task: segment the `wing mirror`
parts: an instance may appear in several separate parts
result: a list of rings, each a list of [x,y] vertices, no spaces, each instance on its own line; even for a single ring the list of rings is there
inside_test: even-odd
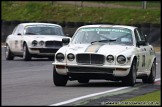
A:
[[[68,45],[70,41],[70,38],[64,38],[63,37],[62,42],[63,47],[64,45]]]

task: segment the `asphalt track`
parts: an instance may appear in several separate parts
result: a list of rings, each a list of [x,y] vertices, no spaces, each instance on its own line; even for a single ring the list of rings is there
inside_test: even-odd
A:
[[[34,59],[31,61],[23,61],[22,58],[17,57],[12,61],[6,61],[4,55],[4,48],[2,48],[1,51],[1,101],[1,105],[3,106],[10,105],[14,105],[18,106],[21,105],[25,106],[36,105],[42,106],[43,105],[50,105],[65,101],[71,99],[79,97],[88,95],[90,94],[102,92],[124,87],[120,82],[115,82],[103,80],[90,80],[90,83],[86,84],[82,84],[77,82],[78,81],[68,81],[67,85],[64,87],[58,87],[54,86],[52,78],[52,71],[53,65],[52,67],[52,62],[47,59],[43,58],[38,59]],[[155,78],[160,78],[161,75],[160,71],[161,54],[157,52],[157,74],[156,72],[157,77]],[[141,85],[143,84],[139,78],[135,87]]]

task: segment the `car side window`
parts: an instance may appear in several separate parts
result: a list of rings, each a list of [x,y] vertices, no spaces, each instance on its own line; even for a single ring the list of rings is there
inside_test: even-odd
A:
[[[21,27],[22,26],[18,25],[14,33],[15,37],[18,33],[22,33],[19,31],[21,31]]]
[[[136,29],[134,31],[136,41],[140,41],[141,39]]]
[[[138,28],[137,30],[141,39],[142,40],[146,41],[145,37],[140,29]]]
[[[146,45],[148,45],[148,44],[147,40],[145,36],[141,30],[142,29],[137,28],[137,30],[141,39],[141,40],[145,41]]]
[[[11,33],[15,35],[16,33],[17,27],[19,26],[16,26],[13,31],[13,32]]]
[[[18,33],[24,34],[23,33],[23,29],[24,29],[23,25],[20,25]]]

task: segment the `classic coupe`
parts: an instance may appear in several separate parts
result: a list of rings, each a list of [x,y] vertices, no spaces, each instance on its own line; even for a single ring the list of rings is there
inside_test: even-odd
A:
[[[62,38],[66,38],[66,36],[64,36],[63,30],[61,26],[56,24],[48,23],[22,23],[17,25],[11,34],[7,37],[5,45],[5,52],[6,60],[13,60],[15,56],[21,57],[26,61],[31,60],[32,57],[47,57],[52,60],[54,60],[54,54],[61,46],[62,48]]]
[[[64,46],[57,51],[55,55],[55,59],[53,63],[53,79],[54,85],[59,86],[65,86],[68,80],[76,80],[80,83],[88,83],[90,79],[101,79],[115,81],[121,81],[124,85],[129,86],[134,86],[136,82],[136,79],[141,79],[145,83],[154,83],[156,75],[156,59],[155,52],[153,46],[148,43],[147,39],[147,35],[144,35],[141,29],[137,27],[133,26],[119,25],[106,25],[87,25],[79,27],[74,34],[71,40],[67,38],[63,38],[62,41]]]

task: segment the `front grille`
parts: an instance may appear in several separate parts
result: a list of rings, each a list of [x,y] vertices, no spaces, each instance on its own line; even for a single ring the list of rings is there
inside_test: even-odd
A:
[[[56,53],[58,49],[39,49],[40,53]]]
[[[99,68],[85,67],[68,67],[69,72],[72,73],[100,73],[113,74],[113,70],[115,69],[109,68]]]
[[[58,48],[62,47],[62,42],[60,41],[46,41],[45,44],[46,47],[60,47]]]
[[[78,64],[104,64],[105,59],[104,55],[94,54],[77,54],[76,56],[76,60]]]

